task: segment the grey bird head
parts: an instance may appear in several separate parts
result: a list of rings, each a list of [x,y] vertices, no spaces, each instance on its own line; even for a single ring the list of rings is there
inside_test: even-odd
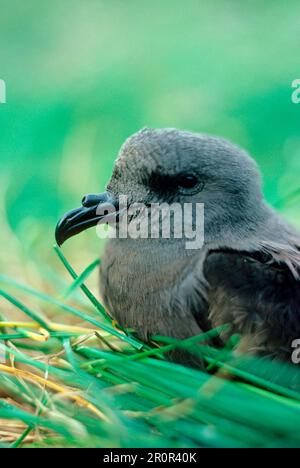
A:
[[[105,194],[85,196],[83,200],[83,207],[68,213],[58,225],[56,235],[58,243],[62,244],[65,239],[101,221],[94,211],[99,203],[114,203],[116,207],[119,195],[127,195],[129,204],[142,203],[148,206],[153,203],[205,203],[205,243],[223,243],[224,239],[245,237],[246,231],[253,230],[265,213],[261,189],[261,179],[255,163],[246,152],[234,145],[220,138],[172,129],[143,129],[126,140],[121,149]],[[106,222],[106,218],[102,217],[102,222]]]
[[[115,164],[112,176],[107,188],[115,196],[122,194],[128,195],[130,202],[139,202],[149,205],[153,203],[178,203],[182,205],[188,203],[203,203],[205,207],[205,242],[221,242],[232,233],[237,237],[237,231],[249,230],[263,215],[263,206],[260,175],[254,160],[249,157],[246,152],[234,145],[220,138],[172,129],[143,129],[126,140],[120,151],[119,156]]]

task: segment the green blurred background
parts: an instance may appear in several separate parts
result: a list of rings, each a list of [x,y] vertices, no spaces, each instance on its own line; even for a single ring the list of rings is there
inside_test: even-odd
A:
[[[291,102],[291,82],[300,75],[299,33],[300,1],[202,1],[154,0],[150,1],[54,0],[47,2],[36,0],[0,0],[0,78],[5,80],[7,88],[7,103],[0,106],[1,224],[2,264],[10,237],[14,235],[20,244],[32,249],[36,242],[51,251],[55,223],[64,210],[78,206],[83,193],[103,190],[119,148],[125,138],[142,127],[177,127],[224,136],[247,148],[259,163],[263,172],[266,198],[274,204],[299,186],[300,157],[300,106]],[[297,222],[298,206],[294,201],[284,206],[287,216]],[[96,235],[85,234],[92,244]]]

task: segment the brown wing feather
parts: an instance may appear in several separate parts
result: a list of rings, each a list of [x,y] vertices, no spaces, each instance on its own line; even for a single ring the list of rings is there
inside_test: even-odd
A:
[[[230,333],[239,333],[243,336],[252,337],[249,343],[247,352],[275,357],[290,361],[292,351],[291,344],[294,339],[300,338],[300,283],[297,279],[300,272],[300,268],[294,264],[295,272],[291,271],[287,262],[276,262],[270,254],[262,252],[256,252],[252,253],[228,251],[217,251],[209,254],[204,265],[204,272],[209,285],[210,319],[213,327],[228,323],[232,325]],[[222,336],[225,341],[229,337],[229,332]]]

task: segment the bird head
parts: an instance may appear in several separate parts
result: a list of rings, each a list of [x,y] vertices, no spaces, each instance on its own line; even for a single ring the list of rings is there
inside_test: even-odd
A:
[[[263,201],[260,175],[255,162],[245,151],[221,138],[173,129],[150,129],[146,128],[129,137],[121,148],[105,193],[97,195],[88,195],[83,198],[81,207],[66,214],[57,225],[56,238],[59,245],[72,236],[98,223],[107,223],[120,217],[119,196],[126,196],[128,205],[139,203],[148,207],[153,204],[174,203],[183,208],[185,204],[204,204],[204,236],[206,243],[219,245],[233,243],[235,238],[241,238],[253,229],[263,216]],[[115,208],[109,211],[109,205]]]

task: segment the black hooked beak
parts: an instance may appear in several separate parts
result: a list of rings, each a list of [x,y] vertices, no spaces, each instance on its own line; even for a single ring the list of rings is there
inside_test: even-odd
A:
[[[99,194],[90,194],[83,197],[82,202],[82,207],[74,209],[68,212],[61,218],[56,227],[55,236],[57,244],[60,246],[69,238],[99,223],[106,223],[119,220],[118,219],[119,202],[108,193],[106,192]]]

